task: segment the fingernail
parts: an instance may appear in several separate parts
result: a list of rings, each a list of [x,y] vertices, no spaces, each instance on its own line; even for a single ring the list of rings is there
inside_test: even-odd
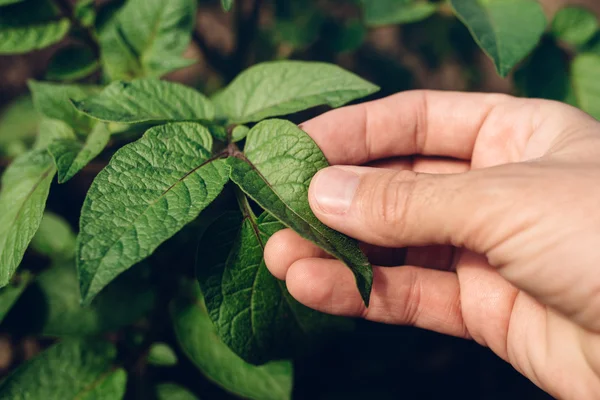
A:
[[[359,175],[341,168],[331,167],[319,172],[315,177],[311,185],[315,200],[318,206],[323,212],[333,214],[344,214],[349,210],[359,183]]]

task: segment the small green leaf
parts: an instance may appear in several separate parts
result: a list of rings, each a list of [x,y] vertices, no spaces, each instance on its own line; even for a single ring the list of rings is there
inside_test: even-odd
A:
[[[101,121],[126,123],[155,122],[165,122],[183,120],[209,120],[214,118],[214,106],[205,96],[193,89],[180,84],[154,79],[141,79],[130,82],[114,82],[97,95],[78,101],[74,99],[73,103],[79,111]]]
[[[588,113],[596,119],[600,120],[600,55],[588,53],[584,53],[577,56],[573,61],[571,67],[571,79],[577,104],[582,110]]]
[[[224,11],[229,12],[233,6],[234,2],[234,0],[221,0],[221,4]]]
[[[174,351],[167,344],[163,343],[155,343],[149,348],[148,359],[148,364],[156,366],[173,366],[177,364],[177,357]]]
[[[94,25],[96,17],[95,2],[94,0],[77,0],[74,9],[74,15],[77,20],[80,21],[81,25],[85,27],[91,27]]]
[[[6,286],[19,265],[28,246],[39,226],[42,218],[51,182],[56,172],[52,159],[45,150],[35,150],[24,154],[15,159],[3,174],[0,195],[0,254],[0,287]]]
[[[232,134],[231,142],[237,142],[242,140],[246,137],[250,130],[247,126],[243,125],[238,125],[233,129]]]
[[[64,183],[70,179],[103,151],[110,139],[110,133],[105,123],[98,123],[93,129],[83,144],[78,139],[61,139],[52,141],[48,147],[49,153],[53,156],[58,172],[58,183]]]
[[[103,385],[104,381],[112,376],[113,370],[112,364],[116,356],[115,346],[105,341],[69,340],[55,345],[19,367],[0,384],[0,398],[9,400],[32,399],[30,400],[55,399],[65,400],[90,399],[89,392],[100,394],[96,389],[100,386],[106,388],[101,397],[93,397],[117,400],[123,398],[124,388],[124,379],[118,387]]]
[[[49,0],[33,0],[16,2],[8,1],[14,4],[3,6],[0,15],[0,54],[12,54],[25,53],[36,50],[42,49],[58,42],[64,38],[70,29],[70,21],[66,18],[60,18],[57,10]]]
[[[256,65],[243,72],[227,87],[215,96],[214,100],[218,109],[225,113],[230,122],[239,123],[253,122],[275,116],[289,114],[320,105],[328,105],[332,107],[338,107],[351,101],[368,95],[377,91],[378,87],[347,71],[335,65],[317,62],[289,61],[275,61]]]
[[[50,212],[45,212],[39,227],[31,242],[31,247],[37,252],[47,256],[54,260],[63,260],[72,259],[74,255],[75,243],[76,237],[69,224],[62,217]]]
[[[405,0],[363,0],[364,14],[365,21],[367,25],[373,27],[394,24],[403,24],[417,22],[427,18],[437,11],[437,5],[425,1]]]
[[[230,349],[220,341],[214,329],[212,322],[198,299],[193,302],[179,297],[171,306],[171,313],[178,341],[183,351],[202,373],[208,378],[228,391],[244,398],[256,400],[284,400],[291,399],[291,395],[293,375],[292,366],[289,361],[281,361],[273,362],[260,366],[255,366],[247,363],[240,358]]]
[[[141,77],[159,77],[167,73],[191,64],[195,61],[182,58],[182,54],[189,44],[196,14],[196,0],[130,0],[115,14],[114,18],[101,29],[100,40],[103,61],[106,69],[113,80]]]
[[[47,149],[50,144],[55,140],[67,139],[70,140],[76,138],[75,131],[66,123],[62,121],[48,118],[43,118],[39,124],[38,135],[33,147],[35,150]]]
[[[99,173],[88,192],[81,214],[77,251],[77,260],[83,301],[88,302],[106,285],[119,274],[151,254],[161,244],[198,216],[201,211],[216,198],[228,180],[228,167],[223,159],[209,159],[212,139],[208,130],[197,123],[184,122],[164,125],[149,129],[141,139],[118,150],[106,168]]]
[[[556,13],[553,20],[551,29],[554,36],[558,39],[575,46],[583,46],[598,32],[599,26],[598,18],[590,11],[584,8],[576,6],[569,6],[563,8]]]
[[[536,46],[545,30],[546,20],[542,7],[536,0],[449,0],[457,16],[467,27],[478,44],[483,50],[494,62],[499,75],[505,77],[515,65],[528,55]]]
[[[18,3],[23,1],[25,0],[0,0],[0,6],[6,6],[12,4]]]
[[[61,49],[55,53],[48,67],[46,74],[47,79],[63,81],[75,81],[87,77],[97,70],[99,66],[99,61],[93,52],[88,46],[75,44]]]
[[[328,166],[326,158],[311,138],[294,124],[283,120],[267,120],[256,125],[248,135],[244,151],[245,155],[244,159],[230,157],[228,161],[231,168],[231,178],[239,187],[262,207],[282,222],[305,238],[312,241],[329,253],[344,262],[354,273],[357,285],[364,302],[368,305],[372,282],[372,269],[366,257],[360,250],[356,241],[328,227],[319,221],[311,211],[308,201],[308,190],[310,181],[317,171]]]
[[[33,105],[32,97],[26,95],[18,98],[7,106],[0,114],[0,153],[15,156],[20,154],[12,154],[8,151],[17,144],[21,144],[20,148],[26,150],[34,141],[35,136],[38,130],[38,126],[40,121],[40,117]]]
[[[248,206],[243,218],[237,213],[225,214],[214,222],[206,231],[200,244],[197,259],[197,273],[209,313],[219,337],[238,355],[248,362],[259,365],[267,361],[298,356],[308,343],[334,327],[343,326],[343,320],[313,311],[294,300],[287,290],[284,282],[277,280],[266,268],[263,257],[264,246],[271,235],[285,226],[266,213],[256,219]]]
[[[75,337],[96,335],[117,330],[142,318],[152,310],[155,302],[155,294],[144,269],[135,268],[118,277],[114,282],[94,299],[89,306],[81,306],[80,301],[78,278],[74,260],[56,260],[53,265],[41,273],[26,291],[7,319],[7,324],[14,322],[15,328],[26,334],[33,334],[48,337]],[[28,315],[27,319],[23,322],[23,315]]]
[[[12,307],[17,301],[28,285],[32,279],[32,275],[26,271],[25,271],[12,280],[14,281],[0,290],[0,324],[4,319],[4,318]]]
[[[157,400],[199,400],[196,396],[186,389],[178,385],[170,383],[164,383],[156,386],[156,394]]]
[[[100,88],[96,86],[87,85],[63,84],[33,81],[29,81],[29,87],[32,93],[34,104],[39,113],[49,118],[59,120],[64,122],[71,126],[78,133],[89,133],[96,123],[96,121],[74,109],[70,101],[71,99],[78,100],[86,98],[99,92]]]

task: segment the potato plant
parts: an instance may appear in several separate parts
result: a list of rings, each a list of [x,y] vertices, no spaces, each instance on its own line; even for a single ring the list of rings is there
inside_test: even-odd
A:
[[[368,307],[373,276],[370,264],[356,241],[325,226],[311,212],[306,195],[312,176],[329,163],[317,145],[295,122],[294,115],[309,110],[338,107],[376,94],[380,87],[331,62],[301,60],[301,54],[323,39],[336,54],[351,52],[363,46],[368,29],[400,23],[414,30],[436,17],[467,28],[473,41],[492,61],[499,76],[514,78],[516,94],[565,101],[600,118],[600,31],[597,17],[581,7],[565,7],[549,22],[537,0],[452,0],[445,2],[418,0],[377,0],[326,2],[295,1],[253,2],[248,13],[241,1],[221,0],[223,12],[234,11],[238,24],[237,51],[227,56],[207,45],[196,29],[197,15],[207,3],[194,0],[133,0],[97,3],[91,0],[0,0],[0,54],[24,54],[50,48],[51,56],[43,77],[28,81],[29,93],[11,102],[0,116],[0,153],[5,164],[0,191],[0,321],[5,329],[44,340],[44,350],[15,368],[0,384],[1,399],[111,399],[132,398],[193,399],[203,394],[147,374],[148,366],[167,369],[183,363],[229,393],[245,398],[282,400],[291,398],[294,390],[294,361],[323,338],[353,329],[353,321],[318,313],[294,301],[283,283],[268,273],[263,260],[264,243],[277,231],[287,226],[345,263],[354,275],[358,291]],[[193,41],[226,82],[211,94],[164,77],[197,62],[183,55]],[[91,172],[76,231],[67,219],[47,209],[47,198],[87,173]],[[358,10],[360,17],[330,17],[337,6]],[[262,7],[271,7],[274,17],[266,27],[257,25]]]

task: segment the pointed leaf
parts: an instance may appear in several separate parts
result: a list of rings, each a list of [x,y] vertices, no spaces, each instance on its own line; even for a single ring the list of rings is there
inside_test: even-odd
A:
[[[49,152],[53,157],[58,170],[58,183],[64,183],[70,179],[103,151],[110,139],[110,133],[105,123],[98,123],[93,129],[86,139],[85,144],[76,139],[61,139],[52,141],[48,147]]]
[[[32,279],[32,275],[26,271],[15,277],[11,283],[0,290],[0,324],[4,319],[4,318],[23,293]]]
[[[88,393],[96,391],[97,386],[103,386],[103,382],[112,375],[113,371],[112,363],[116,356],[116,350],[113,344],[102,341],[70,340],[55,345],[19,367],[0,384],[0,398],[10,400],[29,399],[33,400],[52,399],[70,400],[83,399],[90,399]],[[110,393],[103,393],[104,397],[117,400],[122,398],[124,390],[124,379],[119,387],[113,388]]]
[[[169,72],[190,64],[190,60],[186,60],[181,57],[190,42],[192,30],[194,26],[196,13],[196,0],[130,0],[116,14],[114,20],[101,30],[100,39],[104,61],[110,63],[109,72],[112,79],[128,79],[138,77],[159,77]],[[123,58],[129,62],[122,64],[113,64],[113,60],[118,61]]]
[[[228,391],[244,398],[256,400],[284,400],[291,399],[293,373],[291,363],[287,361],[272,362],[261,366],[255,366],[245,362],[219,340],[209,317],[197,298],[195,302],[180,298],[171,305],[171,313],[178,341],[183,351],[188,357],[205,376]]]
[[[62,40],[70,30],[70,23],[67,18],[60,18],[56,8],[47,0],[32,0],[18,2],[2,7],[0,14],[0,54],[13,54],[24,53],[45,48]]]
[[[99,94],[80,101],[72,101],[78,110],[96,119],[110,122],[135,123],[155,121],[164,122],[182,120],[209,120],[214,118],[214,107],[205,96],[193,89],[180,84],[154,79],[143,79],[130,82],[114,82],[106,88]]]
[[[368,305],[372,282],[372,269],[366,257],[360,250],[356,241],[328,227],[319,221],[311,211],[308,201],[308,190],[310,181],[316,172],[328,165],[326,158],[311,138],[291,122],[280,120],[267,120],[256,125],[248,135],[244,151],[245,159],[231,157],[227,160],[231,167],[231,179],[246,193],[262,207],[282,222],[305,238],[312,241],[329,253],[344,262],[354,273],[359,291],[366,305]]]
[[[87,116],[80,113],[72,106],[70,99],[81,100],[99,92],[100,88],[96,86],[86,85],[72,85],[33,81],[29,81],[29,87],[32,93],[35,107],[40,113],[48,118],[59,120],[64,122],[69,125],[78,133],[89,133],[96,123],[96,121]]]
[[[76,236],[67,222],[62,217],[50,212],[45,212],[38,230],[37,231],[31,242],[31,247],[37,252],[45,255],[54,260],[63,260],[72,259],[74,255],[75,243]]]
[[[449,0],[457,16],[467,27],[478,44],[483,50],[494,62],[498,73],[503,77],[507,75],[513,67],[530,53],[536,46],[545,30],[546,20],[542,7],[536,0]]]
[[[214,100],[218,109],[222,111],[231,122],[240,123],[252,122],[275,116],[289,114],[320,105],[328,105],[332,107],[338,107],[351,101],[376,92],[379,88],[357,76],[335,65],[317,62],[289,61],[275,61],[256,65],[243,72],[227,87],[215,96]]]
[[[0,287],[5,286],[19,265],[28,246],[39,226],[42,218],[51,182],[56,172],[52,159],[45,150],[34,150],[19,156],[4,172],[0,194],[0,255]]]
[[[186,389],[178,385],[170,383],[165,383],[156,386],[156,394],[157,400],[199,400],[196,396]]]
[[[177,357],[175,353],[170,346],[164,343],[154,343],[150,348],[148,354],[148,364],[156,366],[173,366],[177,364]]]
[[[576,6],[569,6],[561,9],[555,15],[552,24],[552,32],[556,38],[572,45],[577,46],[581,46],[585,44],[597,33],[600,28],[598,18],[590,11],[584,8]]]
[[[120,149],[113,157],[108,166],[99,173],[88,192],[81,214],[77,251],[77,259],[83,301],[89,301],[107,284],[119,274],[148,256],[161,244],[198,216],[201,211],[216,198],[228,180],[228,168],[224,160],[210,160],[210,151],[212,139],[208,130],[199,124],[186,122],[168,124],[150,129],[141,139]]]
[[[401,24],[417,22],[427,18],[437,11],[437,5],[423,1],[407,0],[363,0],[363,4],[365,16],[365,21],[368,26],[378,26],[394,24]]]
[[[94,53],[88,46],[80,45],[72,45],[61,49],[55,53],[48,67],[46,74],[47,79],[65,81],[75,81],[87,77],[99,68],[99,62]]]
[[[595,118],[600,120],[600,54],[585,53],[577,56],[573,61],[571,67],[571,79],[577,106]]]
[[[197,259],[197,273],[208,311],[219,337],[237,354],[248,362],[259,364],[272,360],[298,356],[308,343],[334,327],[344,326],[342,319],[316,312],[297,302],[288,292],[284,282],[278,280],[267,270],[263,258],[264,246],[270,236],[285,226],[266,213],[256,219],[248,209],[242,221],[238,213],[226,214],[218,219],[207,229],[200,244]]]
[[[221,4],[224,11],[229,12],[233,6],[234,2],[234,0],[221,0]]]

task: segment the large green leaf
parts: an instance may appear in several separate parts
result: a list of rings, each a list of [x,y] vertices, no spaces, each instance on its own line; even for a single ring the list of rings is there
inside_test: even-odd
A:
[[[53,140],[48,147],[48,151],[53,157],[58,170],[58,183],[64,183],[70,179],[103,151],[110,139],[110,133],[105,123],[98,123],[92,130],[86,139],[85,143],[81,143],[77,138]]]
[[[112,79],[129,79],[137,77],[159,77],[169,72],[191,64],[193,60],[182,59],[182,54],[189,44],[196,14],[196,0],[130,0],[101,31],[100,40],[104,63]]]
[[[186,389],[178,385],[170,383],[164,383],[156,386],[156,396],[157,400],[199,400],[196,396]]]
[[[598,18],[590,11],[584,8],[575,6],[567,6],[558,11],[554,17],[552,24],[552,32],[556,38],[575,46],[581,46],[587,43],[599,29],[599,25]]]
[[[22,365],[3,381],[0,385],[0,398],[8,400],[37,400],[58,399],[62,400],[97,399],[106,399],[117,400],[123,398],[125,386],[125,380],[121,379],[118,385],[104,385],[105,381],[113,376],[115,370],[112,364],[116,356],[115,346],[105,341],[68,340],[53,346],[36,357]],[[95,394],[90,398],[90,392]]]
[[[577,56],[573,61],[571,67],[571,79],[574,90],[574,95],[576,99],[576,103],[580,108],[600,121],[600,54],[585,53]]]
[[[231,178],[239,187],[262,207],[282,222],[305,238],[312,241],[329,253],[344,262],[354,273],[359,291],[364,301],[368,305],[372,282],[372,269],[366,257],[360,250],[356,241],[328,227],[319,221],[311,211],[308,201],[308,190],[310,181],[317,171],[328,166],[326,158],[310,136],[289,121],[272,119],[259,123],[248,134],[243,158],[230,157],[228,161],[231,167]]]
[[[40,113],[48,118],[63,121],[74,129],[78,133],[88,134],[97,122],[91,118],[78,112],[71,104],[71,99],[80,100],[88,97],[99,92],[101,87],[89,85],[62,84],[45,82],[29,81],[29,87],[32,93],[35,107]]]
[[[328,105],[332,107],[338,107],[353,100],[369,95],[377,91],[378,87],[347,71],[335,65],[317,62],[289,61],[274,61],[256,65],[243,72],[227,87],[215,96],[214,100],[220,112],[232,122],[239,123],[252,122],[275,116],[289,114],[320,105]]]
[[[212,139],[208,130],[199,124],[187,122],[159,126],[151,129],[139,140],[122,148],[115,154],[107,167],[97,176],[88,192],[81,214],[77,251],[77,259],[82,297],[87,302],[117,275],[148,256],[161,244],[198,216],[201,211],[216,198],[228,180],[228,167],[223,159],[209,160]]]
[[[364,14],[365,23],[369,26],[377,26],[393,24],[401,24],[417,22],[429,17],[437,11],[437,6],[426,1],[406,0],[363,0]]]
[[[509,73],[511,69],[534,49],[545,30],[546,20],[542,7],[536,0],[449,0],[457,16],[467,27],[478,44],[493,61],[499,74],[504,77]]]
[[[78,110],[96,119],[104,121],[126,123],[134,123],[156,121],[162,122],[182,120],[209,120],[214,118],[215,111],[213,105],[205,96],[193,89],[180,84],[154,79],[142,79],[129,82],[114,82],[97,95],[73,103]]]
[[[40,117],[33,105],[32,97],[28,96],[21,96],[7,106],[0,114],[0,153],[6,154],[10,156],[15,156],[20,154],[25,151],[34,141],[38,128]]]
[[[220,340],[215,331],[211,321],[199,299],[187,299],[180,297],[171,306],[171,313],[178,342],[184,352],[205,376],[230,392],[245,398],[256,400],[284,400],[291,399],[293,373],[291,363],[287,361],[278,361],[259,366],[255,366],[247,363],[240,358]]]
[[[0,54],[11,54],[24,53],[45,48],[62,40],[70,29],[70,21],[66,18],[60,18],[56,9],[49,0],[34,0],[15,2],[8,0],[13,4],[2,7],[0,14]]]
[[[80,303],[79,287],[77,272],[73,260],[57,261],[48,269],[42,272],[28,288],[7,319],[7,323],[14,323],[15,328],[26,334],[33,334],[51,337],[71,337],[96,335],[117,330],[138,320],[148,314],[154,306],[155,294],[144,269],[135,268],[119,277],[92,301],[91,305],[83,307]],[[24,314],[28,318],[23,321]]]
[[[4,319],[4,318],[12,307],[17,301],[25,290],[32,279],[32,275],[25,271],[16,277],[13,282],[4,288],[0,289],[0,324]]]
[[[302,305],[292,298],[283,282],[272,276],[266,268],[263,257],[264,246],[270,236],[284,226],[267,213],[256,219],[248,206],[243,219],[236,213],[223,215],[207,229],[199,246],[197,261],[197,274],[209,314],[222,341],[243,359],[254,364],[260,364],[270,360],[297,356],[313,338],[342,323],[341,319],[316,312]]]
[[[31,242],[31,247],[37,252],[45,255],[54,260],[63,260],[72,259],[74,255],[75,243],[76,236],[67,222],[62,217],[50,212],[45,212],[38,230],[37,231]]]
[[[19,156],[7,169],[2,177],[2,184],[0,194],[0,253],[0,288],[6,285],[22,260],[23,255],[40,224],[52,180],[56,172],[52,159],[45,150],[34,150]]]

